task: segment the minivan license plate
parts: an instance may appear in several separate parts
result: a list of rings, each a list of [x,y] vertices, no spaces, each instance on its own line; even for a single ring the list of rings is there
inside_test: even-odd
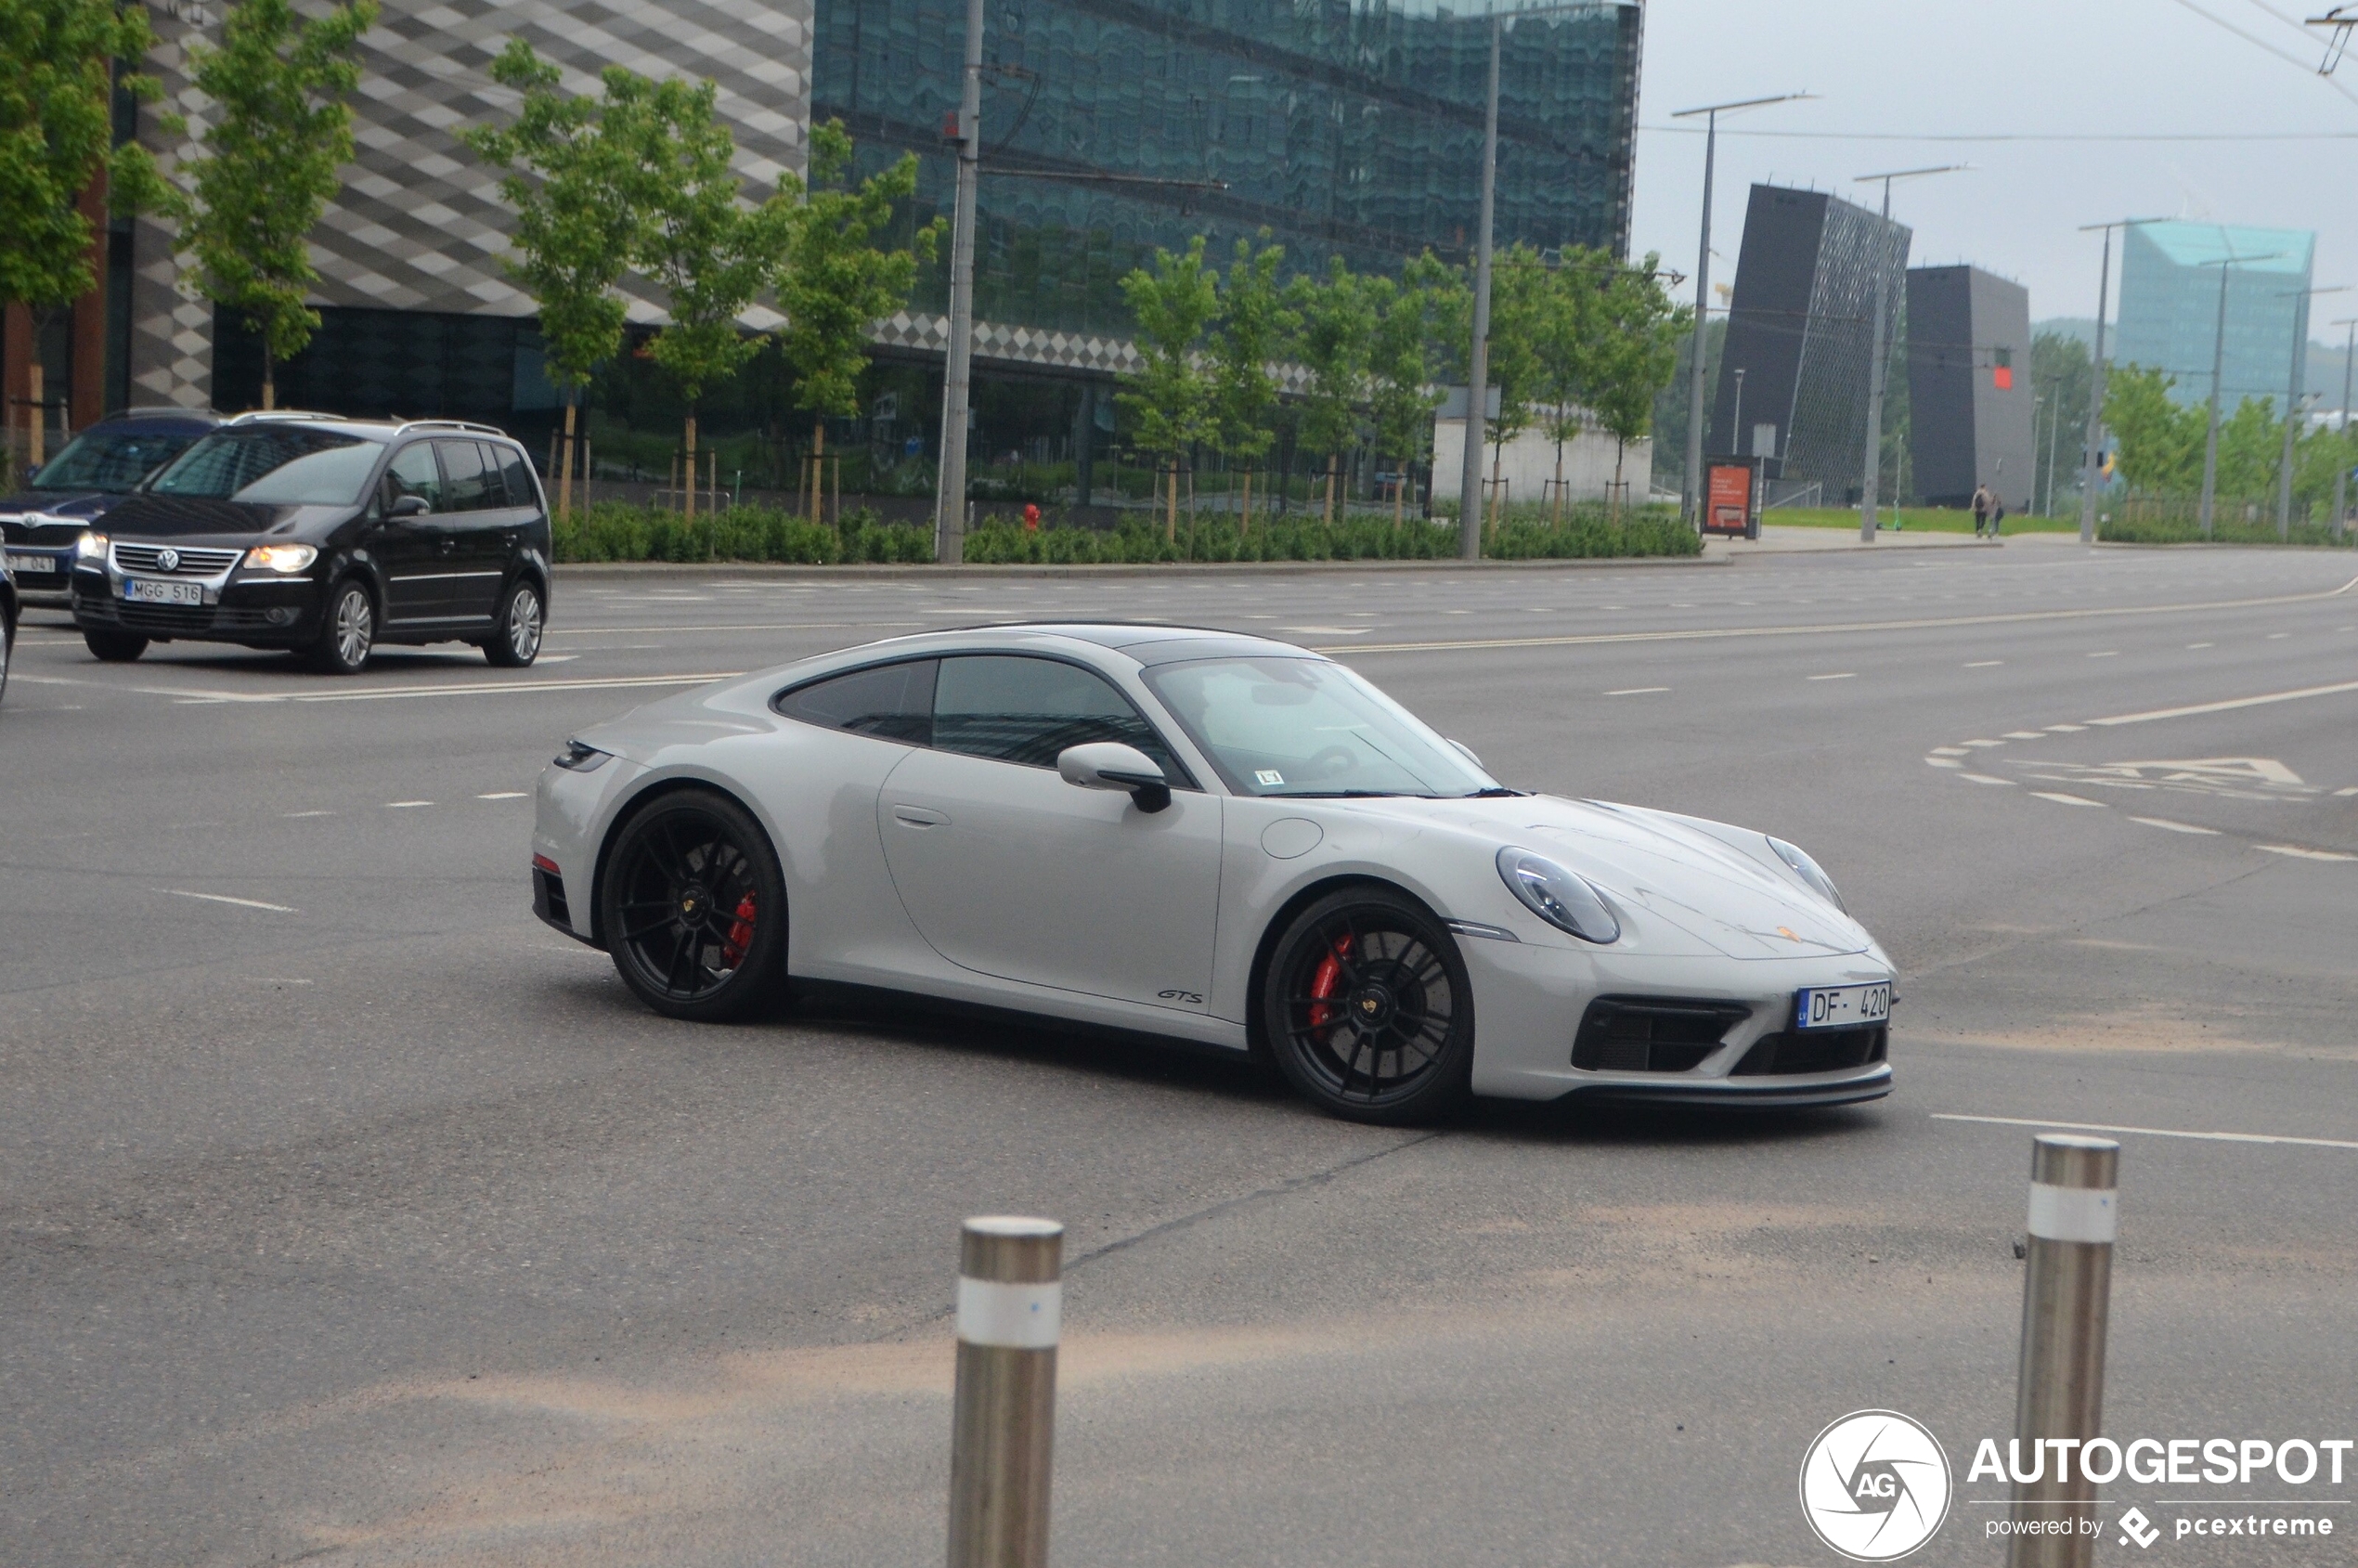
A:
[[[1884,1023],[1888,1019],[1891,989],[1889,981],[1872,984],[1803,990],[1797,992],[1794,1026],[1798,1030],[1862,1027]]]
[[[134,578],[124,581],[123,597],[128,602],[173,605],[202,606],[203,602],[203,587],[201,583],[161,581]]]

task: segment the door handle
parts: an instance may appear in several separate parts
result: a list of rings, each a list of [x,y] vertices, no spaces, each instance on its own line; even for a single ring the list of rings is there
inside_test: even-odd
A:
[[[913,804],[896,803],[892,809],[894,819],[904,825],[920,829],[948,824],[950,819],[942,812]]]

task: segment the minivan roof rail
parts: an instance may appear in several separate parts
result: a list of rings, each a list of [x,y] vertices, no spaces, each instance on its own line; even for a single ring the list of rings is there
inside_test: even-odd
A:
[[[495,426],[484,423],[456,419],[422,419],[399,421],[395,434],[399,434],[414,429],[440,429],[458,430],[508,438],[508,433]]]
[[[229,422],[238,423],[280,421],[345,421],[347,417],[319,411],[286,408],[247,410],[233,416]]]
[[[175,405],[143,405],[125,408],[105,416],[110,419],[156,417],[219,417],[211,408],[190,408]]]

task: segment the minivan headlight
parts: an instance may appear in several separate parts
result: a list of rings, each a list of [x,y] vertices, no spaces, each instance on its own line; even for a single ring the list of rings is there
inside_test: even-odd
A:
[[[318,550],[309,544],[269,544],[255,547],[248,551],[243,563],[247,568],[290,574],[304,570],[317,559]]]
[[[1770,836],[1767,841],[1778,857],[1807,885],[1837,908],[1846,913],[1846,907],[1834,883],[1814,859],[1796,846]]]
[[[1519,848],[1509,847],[1500,849],[1496,861],[1500,876],[1519,900],[1548,924],[1589,942],[1601,945],[1615,942],[1620,933],[1618,922],[1595,888],[1589,882],[1547,858]]]
[[[109,536],[91,530],[84,530],[78,538],[76,547],[77,559],[84,561],[103,561],[107,555],[110,544]]]

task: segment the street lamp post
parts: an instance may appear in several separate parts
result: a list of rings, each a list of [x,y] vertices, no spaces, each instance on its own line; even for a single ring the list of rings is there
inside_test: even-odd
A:
[[[1888,354],[1885,340],[1890,287],[1887,274],[1876,279],[1872,337],[1867,432],[1862,477],[1860,538],[1863,542],[1873,543],[1878,532],[1881,433]],[[1882,217],[1888,232],[1891,206],[1891,184],[1896,180],[1961,171],[1971,166],[1962,164],[1928,167],[1857,176],[1857,182],[1883,182]]]
[[[2202,537],[2207,540],[2212,538],[2223,371],[2223,339],[2229,274],[2235,265],[2275,259],[2282,252],[2266,256],[2240,258],[2234,255],[2231,248],[2227,256],[2200,264],[2217,266],[2221,268],[2214,337],[2214,360],[2210,381],[2204,473],[2199,507],[2199,525]]]
[[[2353,354],[2358,354],[2358,317],[2336,321],[2348,329],[2345,351],[2345,374],[2339,429],[2345,448],[2338,459],[2330,530],[2331,538],[2338,544],[2342,538],[2348,479],[2352,464],[2347,448],[2347,434],[2350,428],[2352,382],[2352,372]]]
[[[1681,489],[1682,518],[1699,527],[1704,437],[1703,419],[1713,188],[1716,161],[1717,119],[1720,113],[1813,98],[1818,95],[1800,92],[1711,105],[1672,113],[1674,119],[1706,116],[1706,149],[1696,284],[1694,333],[1691,347],[1685,468]]]
[[[2091,396],[2083,453],[2080,542],[2092,545],[2096,538],[2098,460],[2105,389],[2105,339],[2112,230],[2165,220],[2154,218],[2138,218],[2080,227],[2080,232],[2100,228],[2104,234],[2104,250],[2100,271],[2099,308],[2096,318],[2094,353],[2092,361]]]
[[[2294,421],[2301,396],[2299,382],[2308,326],[2306,298],[2318,294],[2348,292],[2350,285],[2282,292],[2279,297],[2294,297],[2296,301],[2288,362],[2287,390],[2283,447],[2279,471],[2277,525],[2281,542],[2288,542],[2296,432]]]
[[[937,560],[943,564],[962,564],[965,519],[966,471],[970,399],[973,278],[980,145],[979,118],[985,0],[968,0],[961,104],[957,120],[957,170],[954,199],[950,303],[936,518]]]

